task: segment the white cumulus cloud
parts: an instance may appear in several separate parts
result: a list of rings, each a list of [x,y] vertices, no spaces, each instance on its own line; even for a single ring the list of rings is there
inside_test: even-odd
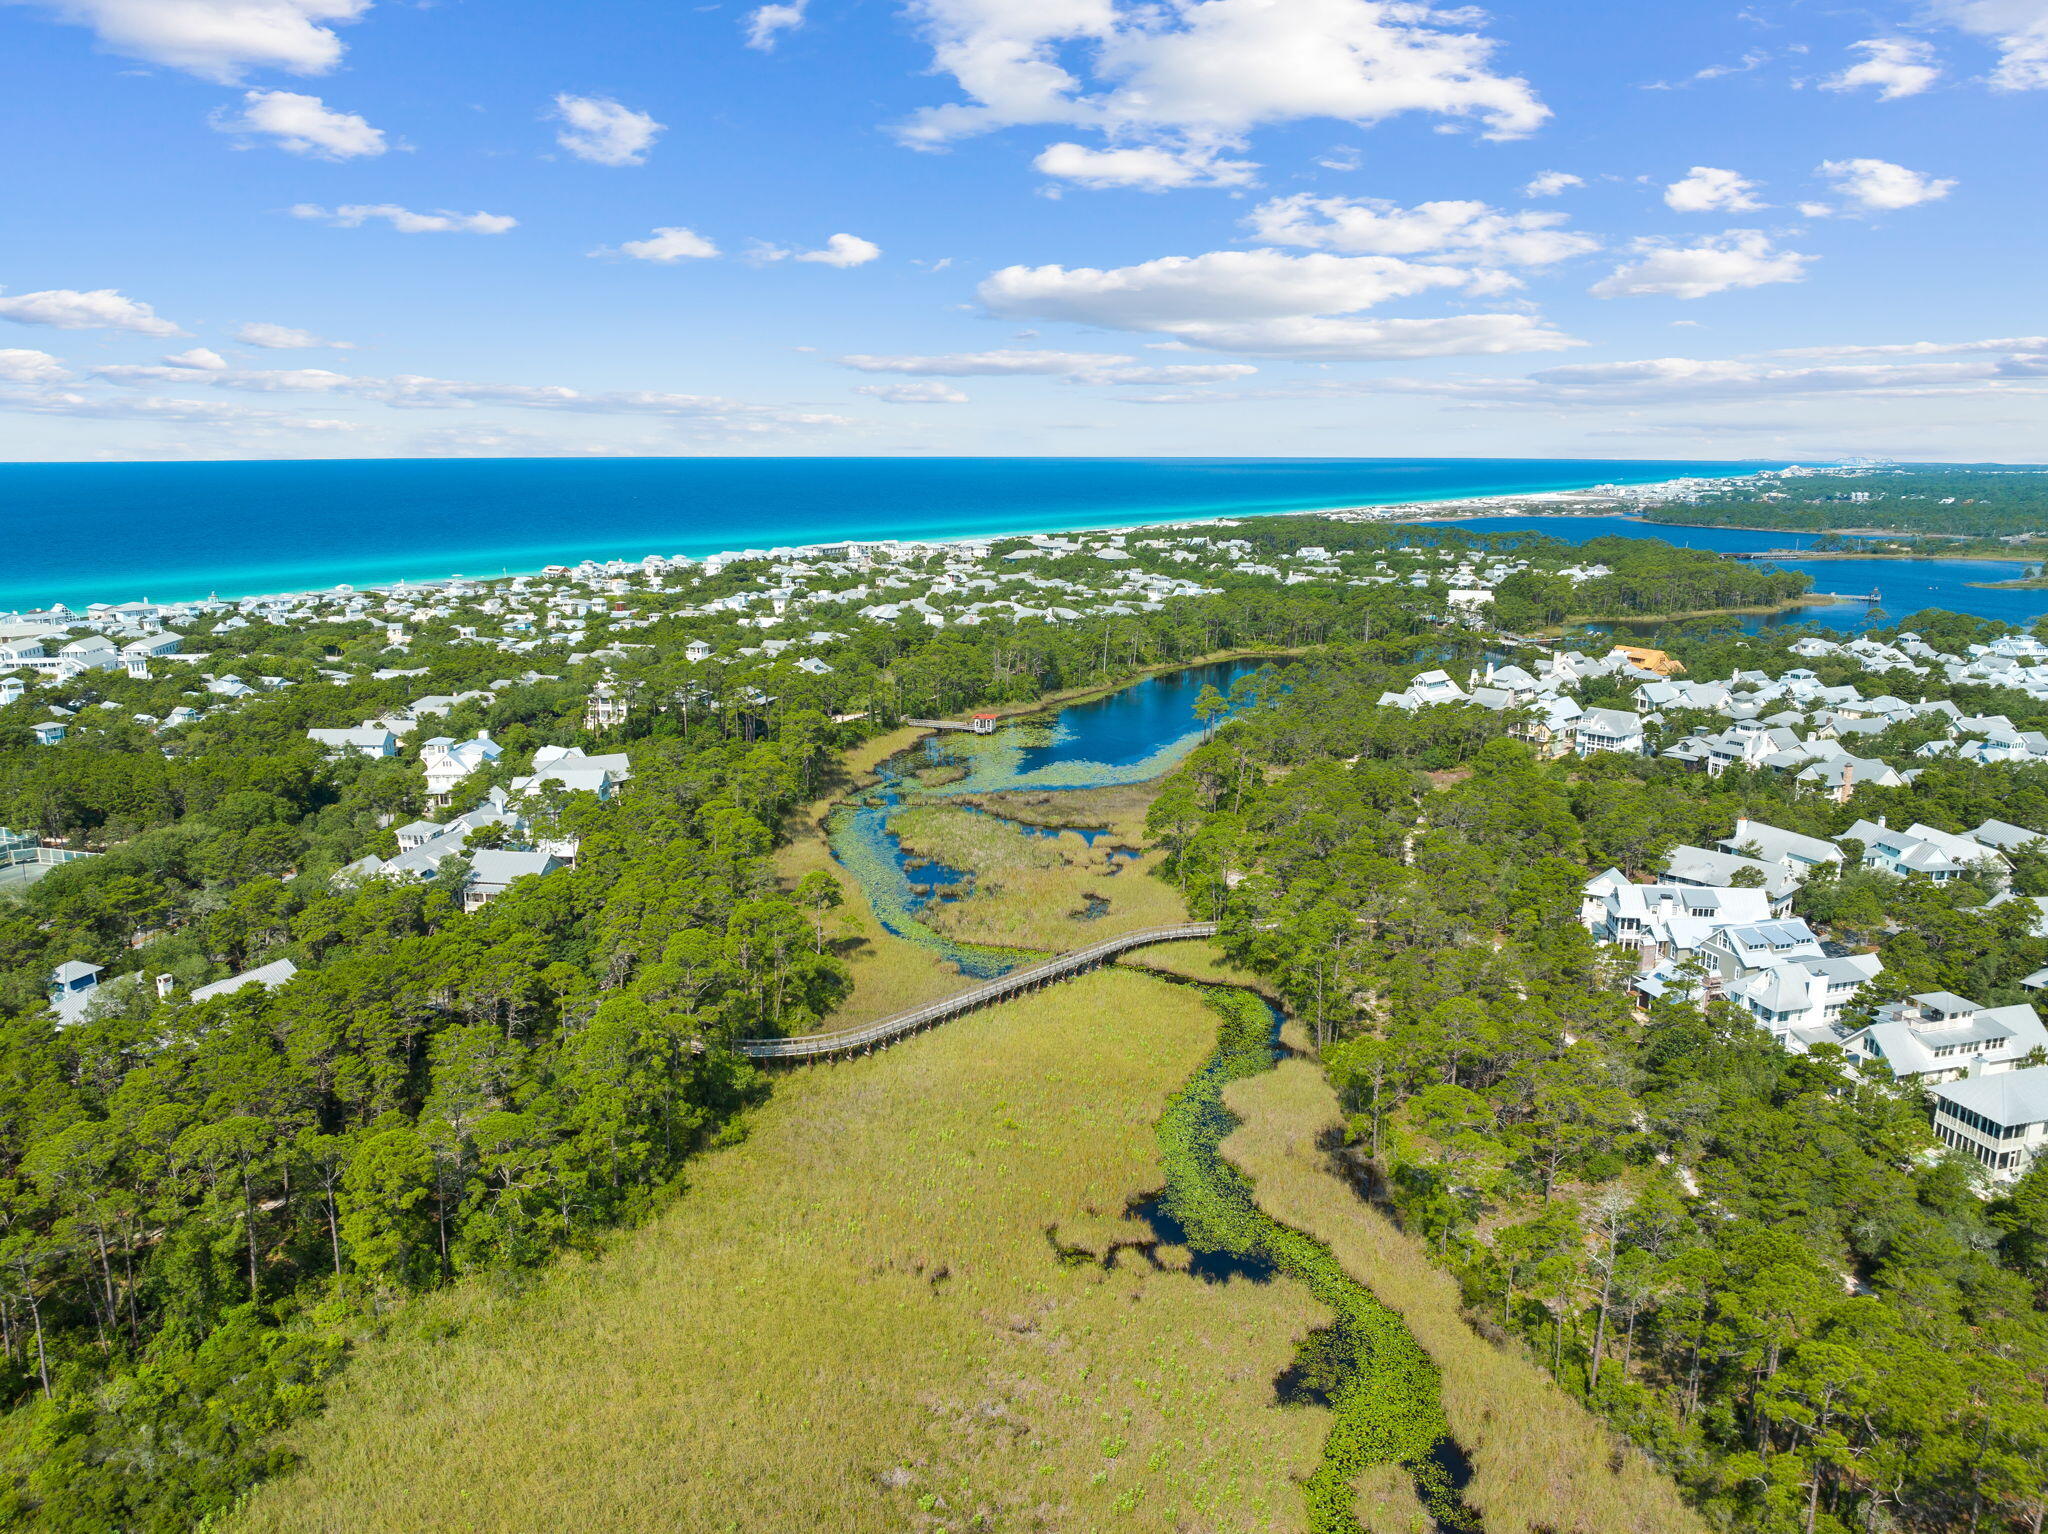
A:
[[[86,291],[53,289],[0,298],[0,317],[20,323],[42,325],[60,329],[108,328],[161,337],[186,334],[175,324],[157,316],[149,304],[127,298],[112,288]]]
[[[647,238],[622,242],[616,251],[603,246],[590,253],[594,256],[621,254],[634,259],[667,264],[687,259],[707,259],[716,257],[721,253],[714,242],[681,225],[657,227]]]
[[[20,348],[0,348],[0,381],[24,384],[58,383],[70,379],[72,374],[56,357],[39,350]]]
[[[1903,209],[1946,197],[1957,183],[1952,179],[1938,179],[1890,162],[1872,158],[1823,161],[1816,173],[1830,181],[1838,192],[1866,209],[1884,211]]]
[[[1526,197],[1546,197],[1558,195],[1567,189],[1585,186],[1583,178],[1571,173],[1553,170],[1539,173],[1522,188],[1522,195]]]
[[[1058,126],[1102,132],[1110,152],[1150,146],[1200,158],[1242,145],[1253,129],[1321,117],[1366,126],[1409,112],[1477,122],[1489,138],[1516,138],[1535,130],[1550,115],[1525,80],[1494,68],[1497,43],[1476,30],[1481,14],[1470,9],[1438,10],[1416,0],[1079,0],[914,0],[911,7],[933,49],[935,68],[956,80],[964,99],[920,111],[898,130],[906,142],[927,148],[1007,126]]]
[[[1695,165],[1684,178],[1667,186],[1664,193],[1664,202],[1676,212],[1751,211],[1766,205],[1753,195],[1756,184],[1731,170]]]
[[[114,395],[42,394],[45,412],[133,418],[156,412],[191,409],[191,418],[248,415],[248,407],[223,403],[165,400],[146,393],[151,386],[168,382],[266,396],[305,395],[366,401],[395,409],[449,411],[491,406],[580,414],[656,417],[713,435],[756,436],[853,425],[845,416],[723,398],[644,390],[585,391],[565,386],[488,383],[419,375],[359,376],[322,368],[201,370],[188,367],[109,365],[91,370],[97,379],[119,387]],[[19,396],[0,394],[0,408],[21,408]],[[279,413],[264,414],[294,424],[302,418]]]
[[[969,402],[970,396],[950,385],[934,381],[856,385],[853,392],[896,404],[963,404]]]
[[[387,203],[342,205],[331,209],[312,204],[297,204],[290,211],[294,217],[327,222],[337,227],[358,227],[375,219],[387,222],[400,233],[461,232],[484,234],[502,234],[517,226],[517,220],[509,216],[479,212],[466,214],[445,210],[425,214]]]
[[[805,20],[808,0],[791,0],[791,3],[772,3],[759,6],[749,13],[744,20],[746,46],[761,51],[772,51],[780,34],[801,28]]]
[[[369,9],[370,0],[28,0],[54,12],[60,20],[92,28],[102,46],[110,52],[179,69],[222,83],[237,83],[249,68],[275,68],[302,75],[328,72],[338,63],[345,49],[331,26],[355,20]]]
[[[1325,197],[1304,193],[1268,201],[1255,208],[1244,222],[1261,241],[1357,254],[1424,255],[1491,261],[1520,266],[1542,266],[1599,249],[1596,239],[1560,229],[1567,216],[1555,213],[1505,213],[1478,201],[1435,200],[1407,208],[1386,199]]]
[[[1070,377],[1072,382],[1087,384],[1141,385],[1198,385],[1239,380],[1257,373],[1259,369],[1253,365],[1238,363],[1220,363],[1117,367],[1078,371]]]
[[[309,331],[267,322],[245,322],[230,333],[235,340],[264,349],[284,350],[335,347],[347,349],[348,343],[330,342]]]
[[[863,372],[952,377],[1040,375],[1068,375],[1132,364],[1135,359],[1128,355],[1017,349],[1003,349],[976,353],[925,355],[846,354],[837,359],[841,365]]]
[[[2048,371],[2037,357],[2002,357],[1971,361],[1808,366],[1791,366],[1759,360],[1663,357],[1621,362],[1566,365],[1539,370],[1520,378],[1384,379],[1354,381],[1346,385],[1354,391],[1429,394],[1483,406],[1583,407],[1605,409],[1673,403],[1751,403],[1764,398],[1819,398],[1828,396],[1922,398],[1950,395],[2021,395],[2036,397],[2048,394]]]
[[[1236,186],[1252,184],[1257,166],[1248,161],[1224,158],[1213,148],[1155,145],[1097,149],[1071,142],[1061,142],[1048,146],[1032,163],[1043,174],[1095,189],[1130,188],[1153,191],[1202,186]]]
[[[2048,88],[2048,7],[2039,0],[1931,0],[1930,13],[1969,33],[1989,40],[1999,53],[1998,61],[1989,79],[1994,88],[2005,90],[2028,90]]]
[[[165,356],[162,360],[165,365],[174,368],[212,372],[226,370],[230,364],[218,353],[206,347],[194,347],[183,352]]]
[[[883,253],[878,245],[864,238],[847,233],[836,233],[830,236],[822,248],[795,254],[794,260],[844,268],[865,264],[878,258]]]
[[[1774,249],[1769,235],[1755,230],[1728,230],[1722,236],[1705,238],[1685,247],[1651,239],[1637,240],[1632,248],[1640,259],[1620,266],[1589,290],[1600,298],[1661,295],[1691,300],[1728,290],[1801,280],[1811,256]]]
[[[2031,355],[2048,353],[2048,336],[1998,338],[1953,342],[1920,342],[1873,344],[1850,344],[1781,349],[1767,355],[1786,357],[1905,356],[1993,353]]]
[[[1452,287],[1481,292],[1497,291],[1501,274],[1480,269],[1412,262],[1386,256],[1292,255],[1269,249],[1168,257],[1115,269],[1011,266],[993,273],[978,288],[979,297],[991,313],[1011,319],[1048,319],[1172,337],[1195,346],[1257,355],[1356,358],[1553,349],[1578,343],[1525,314],[1479,314],[1430,319],[1359,320],[1347,317],[1385,301]]]
[[[245,93],[243,110],[234,116],[219,111],[209,120],[218,131],[235,134],[271,136],[288,152],[334,160],[381,155],[387,148],[383,131],[372,126],[360,115],[332,110],[318,97],[296,92],[252,90]]]
[[[797,251],[787,247],[757,241],[745,254],[745,258],[757,264],[787,260],[848,268],[868,263],[882,255],[881,247],[867,239],[847,233],[835,233],[819,248],[807,251]]]
[[[651,146],[666,126],[648,114],[625,107],[614,99],[556,94],[550,115],[564,124],[557,134],[556,143],[577,157],[601,165],[617,167],[644,164]]]
[[[1942,73],[1931,46],[1920,40],[1896,37],[1864,39],[1850,46],[1864,55],[1861,61],[1820,82],[1823,90],[1848,91],[1869,87],[1877,89],[1880,100],[1892,100],[1915,95],[1931,87]]]

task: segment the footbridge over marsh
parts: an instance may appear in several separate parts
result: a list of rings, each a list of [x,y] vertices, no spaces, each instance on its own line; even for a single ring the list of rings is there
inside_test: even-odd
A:
[[[735,1044],[741,1053],[758,1060],[811,1060],[865,1052],[967,1012],[1066,979],[1110,961],[1128,951],[1155,944],[1215,936],[1219,929],[1215,922],[1194,922],[1131,931],[1018,969],[944,998],[905,1010],[869,1024],[830,1032],[784,1038],[742,1039]]]

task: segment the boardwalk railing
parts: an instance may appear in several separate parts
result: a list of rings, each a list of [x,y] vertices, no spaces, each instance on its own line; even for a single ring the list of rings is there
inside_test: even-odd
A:
[[[978,1008],[1069,977],[1137,948],[1166,942],[1214,936],[1219,928],[1212,922],[1197,922],[1128,932],[1014,971],[942,999],[915,1007],[869,1024],[833,1032],[785,1038],[738,1040],[735,1045],[744,1055],[761,1060],[814,1059],[864,1051]]]

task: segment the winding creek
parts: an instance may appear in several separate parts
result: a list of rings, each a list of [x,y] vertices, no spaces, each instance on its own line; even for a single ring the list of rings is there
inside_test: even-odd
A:
[[[1309,1534],[1362,1534],[1356,1508],[1360,1479],[1376,1466],[1399,1466],[1440,1534],[1480,1534],[1481,1519],[1462,1499],[1472,1470],[1445,1421],[1436,1367],[1399,1316],[1344,1270],[1325,1245],[1264,1213],[1251,1183],[1220,1151],[1238,1121],[1223,1101],[1228,1085],[1268,1070],[1282,1057],[1280,1012],[1247,990],[1200,985],[1219,1022],[1217,1049],[1167,1104],[1158,1127],[1165,1186],[1130,1207],[1154,1236],[1137,1247],[1156,1263],[1158,1246],[1187,1248],[1189,1281],[1256,1286],[1285,1278],[1302,1284],[1333,1313],[1333,1320],[1302,1341],[1292,1364],[1273,1382],[1278,1402],[1327,1409],[1332,1419],[1318,1467],[1304,1484]],[[951,735],[932,738],[881,765],[875,785],[836,810],[828,826],[832,854],[861,884],[882,927],[974,979],[992,979],[1037,956],[959,942],[921,919],[933,902],[972,898],[977,871],[918,859],[906,849],[891,822],[908,805],[1026,790],[1078,790],[1145,783],[1172,770],[1203,738],[1192,708],[1205,683],[1225,691],[1263,663],[1243,660],[1186,668],[1000,728],[992,736]],[[2024,624],[2048,612],[2048,592],[1988,591],[1967,583],[2012,576],[2017,567],[1985,561],[1787,561],[1782,565],[1811,573],[1822,591],[1883,590],[1886,609],[1899,615],[1931,605]],[[1467,518],[1448,525],[1475,532],[1543,532],[1576,544],[1601,535],[1649,536],[1725,552],[1806,547],[1812,535],[1651,526],[1629,518]],[[1788,622],[1854,630],[1873,621],[1869,603],[1848,602],[1740,619],[1748,632]],[[1027,824],[972,801],[964,806],[1022,833],[1057,837],[1075,829]],[[1121,1255],[1063,1248],[1051,1229],[1047,1235],[1062,1260],[1116,1263]],[[1104,832],[1082,831],[1090,848]]]
[[[1327,1409],[1332,1419],[1317,1468],[1304,1485],[1309,1534],[1362,1534],[1356,1508],[1359,1479],[1376,1465],[1398,1465],[1441,1534],[1479,1534],[1481,1521],[1461,1498],[1471,1470],[1445,1422],[1436,1367],[1399,1317],[1343,1269],[1324,1244],[1270,1217],[1258,1205],[1252,1183],[1221,1154],[1221,1144],[1238,1122],[1223,1101],[1228,1085],[1271,1068],[1282,1057],[1280,1012],[1248,991],[1206,984],[1200,988],[1220,1023],[1215,1052],[1166,1105],[1158,1127],[1165,1186],[1130,1210],[1150,1225],[1157,1244],[1188,1248],[1190,1282],[1261,1284],[1283,1278],[1302,1283],[1334,1316],[1301,1342],[1294,1361],[1273,1382],[1279,1403]],[[1224,690],[1263,664],[1248,660],[1211,664],[1157,676],[982,737],[959,735],[932,739],[882,765],[876,785],[836,811],[828,826],[832,853],[859,881],[884,929],[977,979],[1000,975],[1028,956],[962,943],[933,930],[920,916],[934,901],[966,897],[976,871],[913,859],[890,824],[911,801],[1027,790],[1074,790],[1144,783],[1172,769],[1203,738],[1192,708],[1204,684]],[[1115,1263],[1119,1256],[1064,1249],[1047,1233],[1063,1260]],[[1058,836],[1062,830],[1013,821],[975,805],[1023,834]]]

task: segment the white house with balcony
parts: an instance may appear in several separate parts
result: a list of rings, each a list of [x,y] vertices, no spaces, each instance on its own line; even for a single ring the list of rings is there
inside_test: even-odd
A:
[[[2002,1185],[2019,1181],[2048,1143],[2048,1066],[2036,1066],[2001,1073],[1975,1076],[1931,1086],[1928,1090],[1933,1109],[1932,1122],[1935,1134],[1946,1144],[1972,1156],[1987,1168],[1993,1181]]]
[[[588,754],[575,747],[543,746],[535,751],[532,773],[513,779],[511,791],[515,797],[536,792],[551,786],[559,786],[571,792],[591,792],[601,800],[608,800],[631,776],[628,753]]]
[[[430,802],[439,805],[446,804],[454,789],[468,776],[495,761],[502,755],[501,749],[491,738],[487,730],[472,739],[458,743],[447,737],[436,737],[423,744],[420,758]]]
[[[1816,1044],[1839,1044],[1842,1040],[1840,1018],[1859,990],[1882,970],[1881,961],[1874,953],[1829,957],[1823,954],[1773,963],[1760,968],[1729,985],[1726,996],[1741,1007],[1785,1049],[1803,1054]]]
[[[1575,722],[1574,749],[1583,757],[1608,751],[1641,756],[1646,748],[1642,717],[1636,713],[1606,708],[1585,709]]]
[[[1687,958],[1723,928],[1767,923],[1771,920],[1770,897],[1762,888],[1706,888],[1668,883],[1637,885],[1612,868],[1587,883],[1582,899],[1581,922],[1596,940],[1632,949],[1642,969],[1654,969],[1661,960]]]
[[[1856,840],[1864,845],[1863,865],[1897,876],[1923,875],[1941,883],[1963,878],[1982,878],[2002,887],[2011,873],[2011,866],[1998,847],[1975,839],[1972,835],[1956,835],[1918,822],[1902,830],[1890,828],[1882,816],[1877,821],[1857,820],[1838,840]]]
[[[473,853],[470,871],[463,888],[463,903],[465,911],[474,911],[505,891],[516,879],[549,874],[564,866],[560,859],[547,852],[486,849]]]
[[[2025,1067],[2038,1051],[2048,1052],[2048,1032],[2031,1006],[2021,1004],[1989,1009],[1951,992],[1922,993],[1880,1008],[1873,1023],[1843,1040],[1845,1050],[1859,1062],[1884,1061],[1898,1078],[1915,1078],[1934,1084],[1975,1076],[2008,1073]]]

